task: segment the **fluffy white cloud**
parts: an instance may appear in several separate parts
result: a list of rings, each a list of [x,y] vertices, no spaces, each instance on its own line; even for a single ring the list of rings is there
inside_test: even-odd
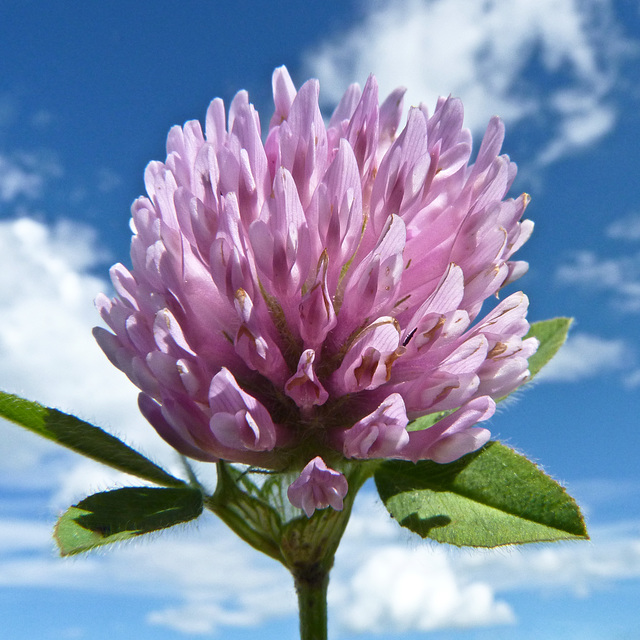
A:
[[[370,492],[358,497],[357,507],[337,557],[334,579],[334,611],[342,626],[353,631],[429,630],[470,626],[509,624],[516,621],[517,613],[509,602],[509,593],[527,591],[531,596],[563,593],[581,597],[618,581],[640,578],[640,522],[632,521],[613,527],[591,527],[592,543],[544,545],[536,545],[488,550],[457,550],[449,547],[420,542],[399,528],[387,515]],[[608,501],[637,490],[635,486],[621,490],[618,483],[611,484]]]
[[[536,379],[541,382],[575,382],[625,368],[629,361],[629,348],[622,339],[608,339],[584,333],[577,333],[570,336],[566,343],[546,367],[545,366]]]
[[[461,97],[465,105],[467,126],[476,131],[482,130],[491,116],[498,112],[510,124],[528,118],[527,126],[535,127],[542,140],[538,163],[549,163],[566,154],[592,144],[612,128],[617,114],[607,98],[618,75],[618,61],[626,46],[616,25],[610,0],[589,0],[583,3],[572,0],[498,0],[470,3],[465,0],[404,0],[399,2],[377,2],[369,4],[362,19],[353,26],[331,36],[306,58],[306,70],[320,79],[323,97],[334,104],[348,83],[356,79],[362,83],[371,72],[377,76],[383,96],[400,84],[408,87],[407,103],[435,105],[436,96],[452,94]]]
[[[360,495],[338,554],[330,590],[330,602],[336,615],[336,624],[353,632],[368,633],[382,633],[414,630],[427,631],[439,629],[507,624],[515,622],[515,614],[504,600],[497,599],[494,589],[481,577],[470,580],[465,574],[457,571],[453,563],[454,553],[446,547],[426,543],[410,544],[409,540],[416,542],[418,538],[409,538],[388,515],[371,491]]]
[[[358,632],[372,632],[417,630],[424,631],[446,628],[469,627],[510,623],[515,622],[515,616],[508,604],[503,601],[496,601],[493,589],[483,581],[467,581],[465,576],[455,573],[445,549],[424,547],[410,551],[398,544],[376,549],[374,553],[370,553],[354,571],[345,586],[346,602],[339,608],[340,620],[345,627]]]

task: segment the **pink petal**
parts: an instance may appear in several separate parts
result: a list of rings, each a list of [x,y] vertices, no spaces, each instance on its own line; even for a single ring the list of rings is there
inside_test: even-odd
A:
[[[276,445],[277,431],[266,408],[252,396],[241,389],[233,376],[227,369],[223,368],[220,372],[213,377],[209,392],[209,403],[212,415],[210,422],[211,431],[218,441],[224,446],[239,450],[262,451],[272,450]]]
[[[341,437],[343,444],[343,452],[346,457],[363,459],[376,458],[395,457],[409,441],[409,435],[406,430],[408,420],[404,403],[401,394],[394,393],[387,397],[377,408],[374,412],[358,421],[355,425],[344,432]]]
[[[316,509],[323,509],[329,506],[338,511],[343,509],[343,500],[348,490],[348,484],[346,478],[340,473],[327,467],[322,458],[318,456],[310,461],[304,468],[300,475],[288,488],[288,497],[292,505],[301,509],[306,513],[307,517],[311,517]]]
[[[309,409],[315,405],[322,405],[327,401],[329,394],[317,378],[313,368],[313,363],[315,359],[315,352],[311,349],[307,349],[301,355],[296,373],[287,381],[284,387],[286,394],[293,399],[300,408],[305,409]]]
[[[272,87],[275,110],[274,114],[271,119],[270,127],[276,126],[288,118],[291,106],[296,96],[296,90],[292,80],[285,66],[281,66],[274,70],[272,78]]]
[[[487,430],[474,427],[476,423],[489,419],[495,411],[495,402],[486,395],[473,400],[427,429],[409,432],[409,443],[401,450],[401,457],[416,462],[422,459],[430,459],[441,463],[450,462],[482,446],[488,439],[490,435]]]
[[[327,284],[327,268],[328,264],[326,252],[323,252],[317,271],[316,280],[303,297],[299,306],[299,332],[307,347],[316,347],[324,341],[327,335],[337,324],[336,315]]]
[[[334,373],[331,380],[337,393],[346,393],[374,389],[389,380],[392,365],[399,355],[400,337],[399,327],[393,318],[383,317],[365,328],[354,341],[347,352],[340,366]]]

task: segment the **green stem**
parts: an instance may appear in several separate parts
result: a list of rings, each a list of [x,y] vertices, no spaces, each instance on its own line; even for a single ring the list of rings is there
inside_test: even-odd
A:
[[[319,565],[297,569],[294,574],[295,585],[298,598],[300,626],[300,640],[327,640],[327,593],[329,581],[329,571]]]

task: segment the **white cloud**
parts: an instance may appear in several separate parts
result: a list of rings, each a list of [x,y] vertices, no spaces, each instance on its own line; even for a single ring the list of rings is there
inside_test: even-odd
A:
[[[613,307],[620,311],[630,313],[640,313],[640,250],[634,251],[618,251],[614,256],[605,256],[595,250],[584,250],[576,252],[567,260],[557,268],[555,276],[557,282],[565,286],[578,287],[594,293],[606,293]],[[626,215],[612,220],[605,230],[605,236],[616,241],[637,242],[640,238],[640,212],[631,212]],[[637,376],[632,373],[627,378],[627,385],[633,387],[636,383]]]
[[[625,377],[624,382],[625,386],[630,389],[635,389],[640,387],[640,369],[635,369],[637,370],[632,371],[629,375]]]
[[[23,197],[31,200],[40,197],[47,181],[52,178],[59,177],[63,171],[57,159],[50,153],[42,150],[37,152],[26,152],[14,153],[9,155],[0,153],[0,202],[9,203]]]
[[[536,593],[558,593],[564,591],[580,597],[584,597],[615,582],[640,577],[640,538],[636,529],[634,536],[600,540],[597,544],[587,543],[547,546],[537,546],[527,549],[511,549],[456,556],[455,569],[471,578],[482,577],[498,594],[523,589]]]
[[[51,544],[51,527],[44,523],[21,520],[17,519],[12,519],[0,520],[0,548],[8,555],[20,551],[25,551],[40,550]]]
[[[267,620],[295,614],[295,597],[292,580],[282,566],[253,550],[233,534],[221,521],[209,514],[196,526],[186,526],[100,552],[70,559],[52,558],[51,527],[35,521],[0,520],[0,587],[34,587],[75,590],[81,583],[83,591],[153,596],[174,602],[164,608],[147,611],[148,624],[164,626],[188,634],[208,634],[224,626],[256,626]]]
[[[334,610],[342,625],[352,631],[373,631],[426,630],[473,626],[508,624],[516,622],[517,612],[509,602],[509,593],[528,592],[531,597],[566,594],[582,597],[620,581],[640,578],[640,522],[631,522],[615,527],[591,527],[592,542],[571,544],[531,545],[493,550],[461,550],[420,541],[404,532],[384,514],[381,505],[375,506],[373,495],[360,495],[356,510],[337,556],[334,580]]]
[[[107,168],[101,168],[97,173],[97,186],[98,190],[104,193],[109,193],[121,186],[123,182],[122,178],[119,174],[112,170]]]
[[[640,252],[608,258],[601,257],[593,251],[585,250],[576,253],[572,256],[571,260],[559,266],[556,272],[556,280],[562,285],[581,287],[596,292],[607,292],[612,294],[612,304],[622,311],[634,313],[640,312]]]
[[[405,631],[429,631],[439,629],[510,624],[515,622],[515,614],[505,601],[497,598],[494,590],[482,578],[470,580],[463,574],[456,571],[452,561],[454,553],[449,547],[426,543],[401,528],[389,516],[373,492],[364,490],[359,496],[345,535],[338,552],[330,586],[329,602],[335,615],[335,624],[343,629],[359,633],[387,633]]]
[[[0,201],[7,202],[11,201],[22,195],[32,198],[39,196],[43,186],[44,181],[43,176],[36,172],[28,169],[23,166],[15,160],[4,155],[0,155]]]
[[[612,239],[630,241],[635,241],[640,240],[640,212],[633,212],[622,218],[613,221],[606,229],[606,235]]]
[[[577,333],[571,335],[565,344],[550,362],[542,370],[535,380],[542,382],[575,382],[601,375],[605,373],[622,369],[629,363],[629,348],[622,339],[608,339],[584,333]]]
[[[349,83],[356,79],[362,84],[370,72],[376,74],[384,96],[398,85],[408,86],[407,104],[425,103],[432,107],[438,95],[452,94],[461,97],[465,105],[466,125],[476,132],[483,130],[490,117],[497,113],[510,124],[527,118],[527,125],[536,127],[542,141],[538,162],[548,163],[566,154],[594,143],[615,125],[616,112],[608,97],[618,75],[618,61],[628,45],[623,41],[609,0],[589,0],[585,2],[570,0],[498,0],[470,3],[465,0],[405,0],[398,2],[378,2],[370,4],[356,25],[333,35],[306,56],[307,71],[321,80],[321,97],[334,104]]]
[[[354,571],[347,584],[346,602],[340,608],[340,619],[343,625],[352,630],[360,632],[401,631],[411,630],[428,631],[447,628],[485,626],[515,622],[515,615],[507,603],[503,601],[496,601],[493,589],[481,580],[468,582],[464,576],[456,574],[444,549],[426,546],[419,549],[409,550],[398,544],[375,549]]]
[[[86,273],[99,249],[89,229],[62,222],[52,229],[34,220],[23,218],[0,223],[0,372],[0,382],[6,390],[21,393],[61,407],[94,412],[95,402],[107,404],[109,394],[104,392],[105,374],[108,370],[89,330],[99,319],[93,305],[94,295],[107,287],[106,282]]]
[[[609,289],[618,287],[624,278],[625,266],[618,258],[602,259],[593,252],[584,250],[574,254],[572,262],[561,265],[556,272],[556,279],[563,284],[585,286],[600,289]]]

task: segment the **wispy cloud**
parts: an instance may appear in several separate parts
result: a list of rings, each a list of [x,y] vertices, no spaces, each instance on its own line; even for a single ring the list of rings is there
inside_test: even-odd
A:
[[[434,105],[437,96],[451,93],[462,98],[465,105],[467,126],[479,133],[496,112],[511,124],[527,119],[527,127],[535,127],[541,143],[537,159],[540,164],[548,164],[567,154],[595,143],[615,125],[616,109],[610,97],[619,73],[619,62],[630,46],[623,38],[610,0],[590,0],[579,3],[568,0],[497,0],[472,4],[464,0],[404,0],[399,2],[376,2],[368,4],[361,21],[333,35],[306,56],[306,70],[320,78],[324,98],[335,103],[348,83],[356,79],[362,83],[370,73],[375,72],[384,95],[399,85],[409,86],[408,103]]]
[[[108,193],[120,187],[123,183],[122,177],[119,174],[112,170],[107,168],[101,168],[97,173],[97,189],[104,193]]]
[[[157,596],[174,602],[162,609],[151,606],[146,616],[149,624],[165,626],[187,634],[211,633],[222,626],[256,626],[267,620],[295,614],[295,597],[292,581],[283,567],[248,547],[219,521],[210,514],[196,526],[187,526],[97,554],[91,554],[71,560],[52,557],[51,527],[34,520],[0,520],[0,587],[35,587],[76,590],[80,583],[85,591]]]
[[[629,214],[612,222],[606,229],[606,235],[610,238],[617,240],[630,241],[636,241],[640,240],[640,212],[636,212],[629,213]]]
[[[556,271],[556,279],[561,285],[577,287],[596,293],[604,293],[609,295],[611,304],[620,311],[634,313],[640,312],[640,252],[618,255],[611,257],[603,257],[591,250],[584,250],[575,253],[565,263],[560,265]]]
[[[51,171],[43,171],[34,166],[29,157],[12,156],[0,154],[0,202],[9,203],[21,197],[32,199],[37,198],[41,195],[45,182]]]
[[[570,336],[566,343],[551,361],[540,373],[535,379],[540,382],[577,382],[615,371],[621,370],[627,366],[630,360],[630,349],[623,339],[610,339],[584,333],[577,333]]]

